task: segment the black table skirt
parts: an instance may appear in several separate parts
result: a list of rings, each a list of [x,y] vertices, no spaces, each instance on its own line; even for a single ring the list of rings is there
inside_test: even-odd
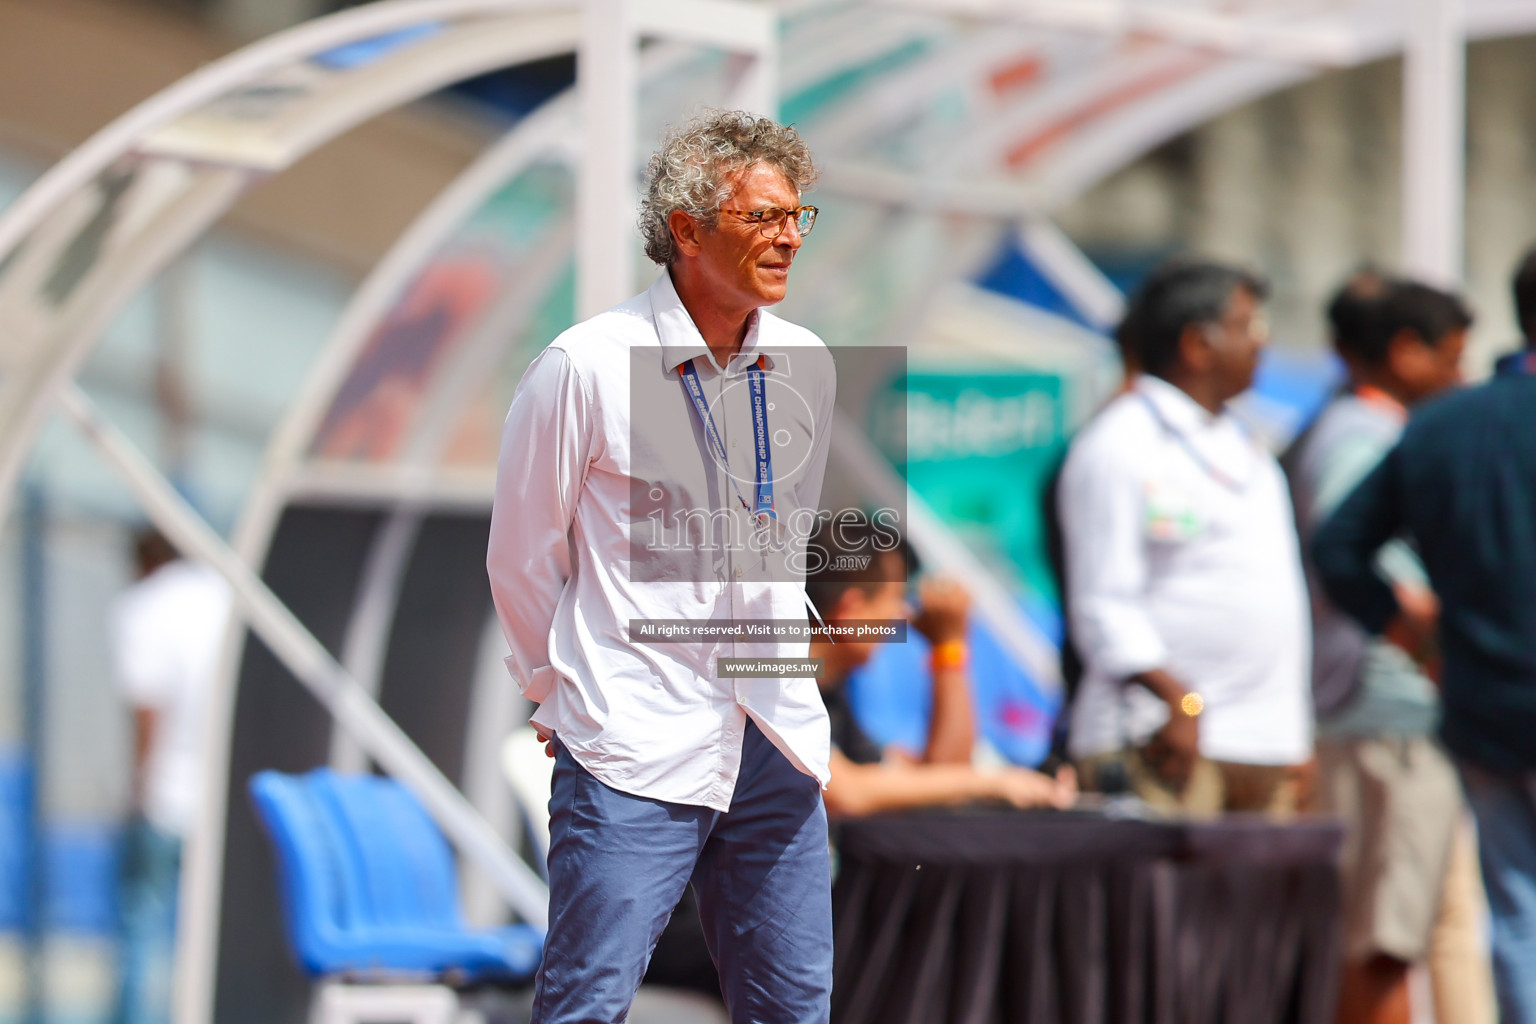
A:
[[[834,894],[836,949],[833,1024],[1325,1024],[1333,1019],[1341,944],[1336,858],[1342,831],[1327,820],[1280,826],[1247,816],[1200,824],[1110,820],[1087,813],[970,813],[885,816],[843,823],[838,830],[840,867]]]

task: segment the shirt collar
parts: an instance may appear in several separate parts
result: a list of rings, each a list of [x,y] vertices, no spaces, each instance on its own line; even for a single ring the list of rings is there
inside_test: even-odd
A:
[[[1210,429],[1229,417],[1226,411],[1213,415],[1177,386],[1150,374],[1143,374],[1138,379],[1135,386],[1138,391],[1156,406],[1158,412],[1170,427],[1187,431],[1202,431]]]
[[[648,291],[660,345],[664,373],[672,371],[688,360],[699,359],[716,371],[723,369],[715,365],[713,355],[676,291],[668,270],[664,269]],[[754,310],[741,349],[731,361],[735,367],[742,368],[762,356],[770,370],[774,363],[773,356],[757,352],[763,315],[761,310]]]
[[[1502,376],[1536,375],[1536,349],[1523,349],[1503,356],[1497,362],[1495,368],[1495,375]]]
[[[1155,417],[1162,422],[1163,427],[1179,438],[1207,474],[1240,491],[1251,481],[1259,463],[1258,447],[1233,415],[1225,408],[1215,416],[1177,387],[1159,378],[1144,374],[1137,382],[1137,391],[1152,408]]]
[[[1357,400],[1400,421],[1406,421],[1408,412],[1403,403],[1381,389],[1371,385],[1359,385],[1354,388],[1352,393]]]

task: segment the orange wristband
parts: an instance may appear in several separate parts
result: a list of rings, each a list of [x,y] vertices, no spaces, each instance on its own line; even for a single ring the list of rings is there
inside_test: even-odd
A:
[[[933,645],[930,654],[930,668],[934,672],[965,669],[968,659],[968,649],[965,641],[955,640]]]

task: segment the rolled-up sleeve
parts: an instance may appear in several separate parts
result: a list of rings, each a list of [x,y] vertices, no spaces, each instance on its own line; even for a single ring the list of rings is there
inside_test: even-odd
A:
[[[571,572],[569,533],[589,461],[594,429],[593,397],[564,351],[552,348],[541,353],[529,367],[516,390],[503,429],[487,557],[489,581],[500,625],[512,653],[506,662],[522,693],[535,703],[546,700],[556,677],[549,658],[550,632],[558,602]]]
[[[1399,482],[1401,445],[1393,449],[1325,521],[1313,538],[1311,554],[1321,582],[1330,599],[1371,633],[1380,633],[1400,610],[1392,589],[1378,567],[1377,552],[1402,530],[1403,521]]]
[[[1072,452],[1063,470],[1058,499],[1066,566],[1066,581],[1074,642],[1085,660],[1113,678],[1123,678],[1166,665],[1169,652],[1146,607],[1149,568],[1144,536],[1144,498],[1141,476],[1127,459],[1104,446],[1090,445]]]

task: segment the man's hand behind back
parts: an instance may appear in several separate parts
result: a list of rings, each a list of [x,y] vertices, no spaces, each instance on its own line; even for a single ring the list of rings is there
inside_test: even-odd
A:
[[[1437,663],[1436,639],[1440,608],[1438,598],[1427,588],[1398,583],[1392,587],[1399,606],[1399,613],[1387,626],[1383,633],[1384,638],[1401,648],[1427,669]],[[1429,672],[1432,678],[1438,676],[1437,669]]]
[[[553,735],[541,726],[535,725],[533,727],[539,740],[545,744],[545,748],[546,756],[552,759],[556,757]]]

